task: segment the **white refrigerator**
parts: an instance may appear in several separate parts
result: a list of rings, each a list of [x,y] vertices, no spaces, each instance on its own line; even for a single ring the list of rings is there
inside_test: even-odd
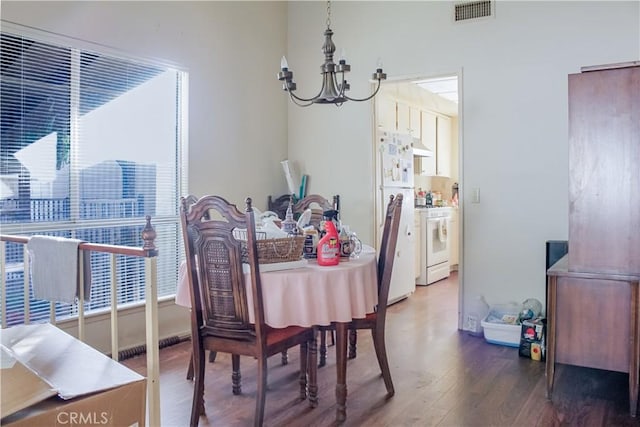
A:
[[[379,190],[376,206],[376,225],[377,245],[379,249],[386,209],[390,195],[403,194],[403,202],[389,296],[389,304],[393,303],[405,298],[415,291],[415,264],[414,207],[414,179],[412,141],[411,135],[388,131],[379,130],[376,139],[377,148],[376,165],[376,179]]]

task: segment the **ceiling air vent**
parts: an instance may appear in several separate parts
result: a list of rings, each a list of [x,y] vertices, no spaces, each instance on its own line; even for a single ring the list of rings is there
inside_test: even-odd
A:
[[[454,21],[457,22],[466,21],[474,19],[490,17],[493,16],[494,0],[482,0],[480,1],[471,1],[455,4],[454,15]]]

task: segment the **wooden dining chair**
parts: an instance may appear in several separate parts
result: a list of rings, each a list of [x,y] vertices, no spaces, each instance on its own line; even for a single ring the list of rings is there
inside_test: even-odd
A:
[[[311,406],[317,405],[317,382],[316,373],[317,353],[314,329],[295,326],[275,329],[265,325],[265,319],[256,242],[255,220],[250,197],[246,201],[246,209],[244,213],[221,197],[210,195],[201,198],[191,205],[188,197],[181,198],[181,222],[188,269],[188,277],[191,299],[191,332],[195,377],[190,426],[197,426],[204,411],[204,392],[205,350],[232,354],[232,394],[241,393],[240,356],[247,356],[257,359],[258,366],[257,391],[254,425],[259,427],[263,423],[266,392],[267,370],[267,358],[295,346],[300,346],[300,372],[299,376],[300,398],[305,399],[308,393]],[[248,264],[250,279],[244,274],[243,264]],[[252,298],[253,304],[249,305],[248,292]]]
[[[274,199],[271,195],[268,196],[267,205],[267,210],[271,211],[276,213],[281,220],[285,219],[286,212],[289,205],[292,201],[295,202],[295,197],[291,194],[285,194]]]
[[[371,330],[375,350],[377,358],[387,391],[388,398],[394,395],[394,388],[389,367],[385,341],[385,329],[387,305],[398,235],[403,199],[400,193],[395,196],[391,195],[385,215],[381,244],[378,257],[377,272],[378,303],[373,313],[367,314],[365,318],[357,319],[352,319],[348,326],[350,332],[360,330]],[[349,338],[353,353],[352,359],[355,355],[356,336],[350,334]],[[335,329],[335,325],[319,327],[321,331]]]
[[[280,219],[284,220],[289,203],[292,203],[292,211],[296,219],[308,208],[312,210],[311,224],[318,228],[323,218],[323,213],[328,210],[332,210],[340,211],[340,195],[334,195],[332,201],[330,201],[322,196],[317,194],[312,194],[307,196],[302,199],[298,199],[293,195],[285,194],[274,199],[272,196],[268,196],[267,206],[268,210],[275,212]]]
[[[330,210],[336,210],[339,214],[340,208],[340,195],[334,195],[332,202],[320,195],[316,194],[311,194],[297,201],[292,207],[292,211],[296,216],[303,213],[307,209],[311,209],[311,215],[310,224],[314,225],[318,229],[323,218],[323,212]]]
[[[311,194],[296,202],[292,207],[292,212],[296,215],[302,214],[307,209],[311,210],[310,224],[319,230],[320,224],[324,217],[323,213],[329,210],[333,210],[337,211],[339,216],[340,208],[340,195],[334,195],[332,202],[320,195],[316,194]],[[323,367],[326,363],[326,351],[327,346],[326,341],[326,331],[322,330],[320,332],[320,347],[319,366]],[[335,345],[335,332],[330,330],[332,345]]]
[[[316,229],[320,229],[320,224],[323,219],[323,212],[330,210],[336,210],[339,216],[340,208],[340,195],[333,195],[332,202],[320,195],[316,194],[311,194],[297,201],[294,195],[284,195],[274,199],[270,195],[268,198],[268,209],[278,214],[281,219],[285,219],[286,210],[291,202],[292,204],[292,212],[296,218],[307,209],[311,210],[310,224],[314,225]],[[326,363],[326,354],[327,350],[326,339],[326,330],[320,330],[320,347],[319,366],[323,367]],[[282,353],[282,364],[287,364],[288,355],[286,351]],[[330,331],[332,345],[335,345],[335,331]],[[355,342],[355,333],[350,331],[354,336],[350,338],[350,342]]]

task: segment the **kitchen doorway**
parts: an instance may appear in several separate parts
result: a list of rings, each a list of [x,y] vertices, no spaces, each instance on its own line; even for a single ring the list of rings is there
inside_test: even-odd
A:
[[[450,249],[448,267],[452,273],[441,280],[457,281],[458,329],[462,329],[462,304],[464,291],[463,262],[463,176],[462,160],[463,156],[462,79],[462,71],[444,75],[389,79],[381,84],[380,92],[374,99],[374,131],[387,130],[412,134],[418,155],[414,156],[414,191],[421,204],[423,193],[430,193],[430,202],[434,205],[450,207],[451,215],[447,223],[447,231]],[[426,262],[426,256],[422,255],[418,236],[427,230],[419,230],[420,221],[416,219],[414,233],[415,239],[416,278],[418,283],[421,269],[418,263]],[[417,208],[415,218],[419,218],[420,212]],[[420,284],[427,285],[423,280]]]

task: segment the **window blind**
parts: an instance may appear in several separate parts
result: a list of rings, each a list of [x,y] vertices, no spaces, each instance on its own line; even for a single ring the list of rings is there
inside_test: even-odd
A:
[[[74,40],[30,32],[25,35],[17,29],[6,30],[4,25],[1,34],[1,56],[0,215],[3,233],[53,235],[80,239],[89,242],[142,247],[140,233],[149,214],[157,233],[159,297],[175,293],[181,239],[178,212],[178,198],[185,188],[181,154],[185,149],[186,96],[187,73],[158,62],[121,55],[103,48],[78,47]],[[7,250],[7,324],[24,323],[24,300],[23,279],[28,270],[22,255],[22,249],[9,244]],[[144,301],[144,260],[123,257],[118,259],[118,303],[122,305]],[[110,306],[110,258],[107,254],[92,253],[92,300],[84,310],[100,310]],[[49,302],[34,300],[30,291],[30,322],[49,318]],[[77,306],[57,303],[56,310],[57,317],[74,316]]]

